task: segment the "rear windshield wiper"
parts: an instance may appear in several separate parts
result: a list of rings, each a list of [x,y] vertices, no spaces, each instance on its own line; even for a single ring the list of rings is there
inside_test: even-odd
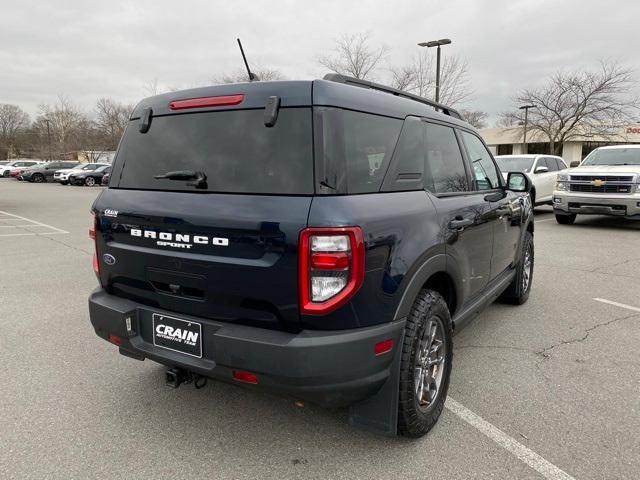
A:
[[[194,186],[199,189],[207,189],[207,177],[205,173],[200,171],[183,170],[181,171],[173,171],[158,175],[153,176],[156,179],[163,179],[172,180],[183,181],[196,180],[187,184],[189,186]]]

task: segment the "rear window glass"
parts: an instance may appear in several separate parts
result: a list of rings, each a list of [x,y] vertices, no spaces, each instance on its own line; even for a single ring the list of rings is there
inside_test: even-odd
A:
[[[313,194],[313,168],[311,112],[309,108],[282,108],[274,127],[264,127],[264,110],[238,110],[171,115],[152,118],[151,126],[147,133],[139,133],[138,120],[132,121],[126,131],[117,154],[116,163],[121,165],[122,171],[118,187],[157,190],[201,191],[182,180],[154,179],[155,175],[187,170],[204,173],[207,177],[207,190],[213,192],[271,194]]]
[[[402,120],[329,107],[315,107],[314,112],[315,120],[316,172],[317,192],[326,194],[363,193],[371,193],[379,191],[396,144],[403,122]]]

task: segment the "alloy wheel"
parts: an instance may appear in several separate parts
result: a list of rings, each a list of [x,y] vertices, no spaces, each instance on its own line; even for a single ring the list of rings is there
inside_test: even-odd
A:
[[[441,386],[444,375],[446,351],[442,321],[434,318],[428,321],[426,326],[423,331],[420,339],[418,351],[416,352],[415,367],[414,385],[418,407],[423,410],[428,408],[433,404],[437,397]]]

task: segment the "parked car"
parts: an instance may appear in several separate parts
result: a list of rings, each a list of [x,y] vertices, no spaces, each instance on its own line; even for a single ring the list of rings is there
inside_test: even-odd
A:
[[[83,164],[79,164],[74,167],[75,168],[58,170],[54,173],[53,180],[63,185],[68,185],[68,177],[73,173],[78,171],[95,170],[100,167],[104,166],[108,166],[111,164],[101,163],[85,163]]]
[[[11,161],[4,165],[0,167],[0,177],[10,177],[12,172],[17,169],[21,169],[27,167],[28,167],[42,163],[42,162],[35,160],[21,160],[17,161]]]
[[[532,184],[532,188],[530,194],[532,203],[535,205],[547,204],[551,205],[553,192],[557,179],[558,172],[565,172],[568,168],[565,161],[561,157],[549,155],[531,155],[506,155],[496,156],[495,159],[505,179],[508,172],[515,171],[524,172],[529,178]]]
[[[34,166],[22,172],[21,176],[23,180],[36,183],[40,183],[52,180],[55,172],[60,169],[72,168],[78,165],[78,161],[56,161],[52,162],[48,162]]]
[[[110,172],[103,174],[103,176],[101,182],[101,186],[108,186],[110,177]]]
[[[69,175],[68,180],[71,185],[78,185],[93,186],[97,184],[100,185],[102,179],[105,174],[110,173],[111,169],[111,165],[104,165],[92,170],[86,170],[74,171]]]
[[[578,214],[590,214],[618,216],[640,220],[640,145],[620,145],[600,147],[591,152],[578,167],[569,172],[558,175],[557,187],[553,194],[553,204],[556,221],[561,224],[573,224]]]
[[[524,173],[512,172],[505,183],[491,154],[478,133],[452,108],[383,85],[331,74],[323,80],[244,83],[201,88],[151,97],[136,105],[113,165],[114,177],[93,203],[95,252],[92,263],[100,285],[89,297],[90,319],[97,335],[118,346],[120,354],[139,360],[147,358],[167,366],[166,381],[172,388],[191,381],[200,385],[207,377],[278,391],[327,406],[350,406],[350,422],[390,434],[422,436],[435,424],[444,406],[452,364],[452,334],[498,297],[515,304],[526,303],[531,287],[534,257],[532,208],[527,193],[531,183]]]

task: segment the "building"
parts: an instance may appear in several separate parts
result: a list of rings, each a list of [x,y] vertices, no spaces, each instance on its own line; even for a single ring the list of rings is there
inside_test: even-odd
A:
[[[538,131],[528,130],[527,135],[527,147],[525,152],[523,141],[523,126],[504,128],[489,128],[481,129],[480,133],[494,155],[521,154],[527,153],[532,154],[550,154],[550,144],[543,134]],[[560,156],[564,158],[567,164],[584,159],[591,151],[600,146],[624,144],[640,144],[640,123],[623,127],[617,134],[605,138],[590,134],[586,134],[573,137],[562,145]]]

